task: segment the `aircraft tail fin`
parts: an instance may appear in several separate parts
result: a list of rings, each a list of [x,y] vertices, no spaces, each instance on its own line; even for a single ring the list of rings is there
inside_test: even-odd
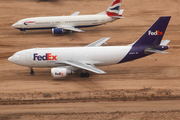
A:
[[[162,39],[164,34],[165,34],[166,29],[170,20],[171,16],[166,16],[168,17],[160,17],[145,33],[135,42],[127,46],[131,46],[131,48],[129,52],[127,54],[119,63],[121,63],[125,62],[130,61],[141,58],[154,53],[168,53],[163,51],[166,50],[170,47],[166,46],[166,45],[171,41],[167,40],[161,42]]]
[[[110,17],[112,17],[119,18],[117,17],[121,18],[122,16],[122,14],[124,10],[120,10],[121,5],[122,1],[123,0],[114,0],[112,4],[110,5],[106,11],[106,14]]]
[[[148,46],[159,46],[164,35],[167,27],[170,20],[171,16],[166,16],[168,17],[161,17],[146,31],[137,41],[132,44],[132,46],[145,46],[143,45]]]

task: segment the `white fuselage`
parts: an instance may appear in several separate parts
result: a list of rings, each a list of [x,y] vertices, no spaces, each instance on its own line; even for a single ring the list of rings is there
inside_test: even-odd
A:
[[[130,50],[132,46],[108,46],[106,47],[72,47],[52,48],[39,48],[29,49],[17,52],[13,56],[9,58],[9,60],[16,64],[29,67],[58,67],[61,65],[57,63],[59,63],[62,61],[75,61],[83,63],[87,63],[92,64],[97,66],[104,65],[109,65],[116,64],[122,60],[127,54]]]
[[[14,24],[13,23],[13,27],[17,28],[18,29],[26,30],[35,29],[45,29],[60,28],[64,26],[71,26],[76,28],[81,27],[90,27],[104,24],[116,20],[115,18],[109,17],[105,14],[106,15],[87,15],[69,16],[62,16],[40,17],[36,17],[23,19]]]

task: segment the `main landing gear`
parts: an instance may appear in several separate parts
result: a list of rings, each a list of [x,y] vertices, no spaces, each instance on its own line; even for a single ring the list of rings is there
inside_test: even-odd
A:
[[[90,76],[89,73],[81,73],[80,76],[81,78],[86,77],[88,78]]]
[[[66,32],[69,34],[72,34],[72,31],[70,30]]]
[[[29,69],[31,69],[30,74],[33,75],[34,75],[34,72],[32,68]]]

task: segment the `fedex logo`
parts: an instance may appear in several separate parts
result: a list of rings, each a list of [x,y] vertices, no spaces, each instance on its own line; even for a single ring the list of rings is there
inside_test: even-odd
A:
[[[34,62],[36,60],[40,61],[43,60],[44,61],[49,60],[47,61],[52,60],[57,60],[57,55],[51,55],[51,53],[47,53],[44,55],[43,56],[39,55],[37,54],[39,53],[34,53],[33,58]]]
[[[150,29],[150,31],[148,31],[148,35],[154,36],[155,35],[163,35],[163,32],[161,32],[158,30],[157,30],[154,32],[153,33]]]
[[[55,73],[55,75],[63,75],[63,73],[61,72],[59,73]]]

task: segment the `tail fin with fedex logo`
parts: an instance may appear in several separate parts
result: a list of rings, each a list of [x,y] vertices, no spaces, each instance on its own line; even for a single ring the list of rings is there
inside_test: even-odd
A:
[[[119,18],[123,18],[122,15],[122,14],[124,10],[122,9],[121,11],[120,9],[122,1],[123,0],[114,0],[112,4],[110,5],[106,11],[106,14],[110,17]]]
[[[159,46],[164,35],[167,27],[170,20],[171,16],[166,16],[168,17],[161,17],[146,31],[137,41],[132,44],[131,45],[135,47],[136,46]]]
[[[164,35],[169,22],[171,17],[169,16],[165,17],[160,17],[145,33],[135,42],[129,45],[127,45],[131,47],[131,48],[129,52],[127,54],[119,63],[121,63],[125,62],[130,61],[144,57],[148,55],[150,55],[154,53],[169,53],[163,51],[166,50],[170,47],[166,46],[170,41],[171,40],[162,40],[163,36]]]

